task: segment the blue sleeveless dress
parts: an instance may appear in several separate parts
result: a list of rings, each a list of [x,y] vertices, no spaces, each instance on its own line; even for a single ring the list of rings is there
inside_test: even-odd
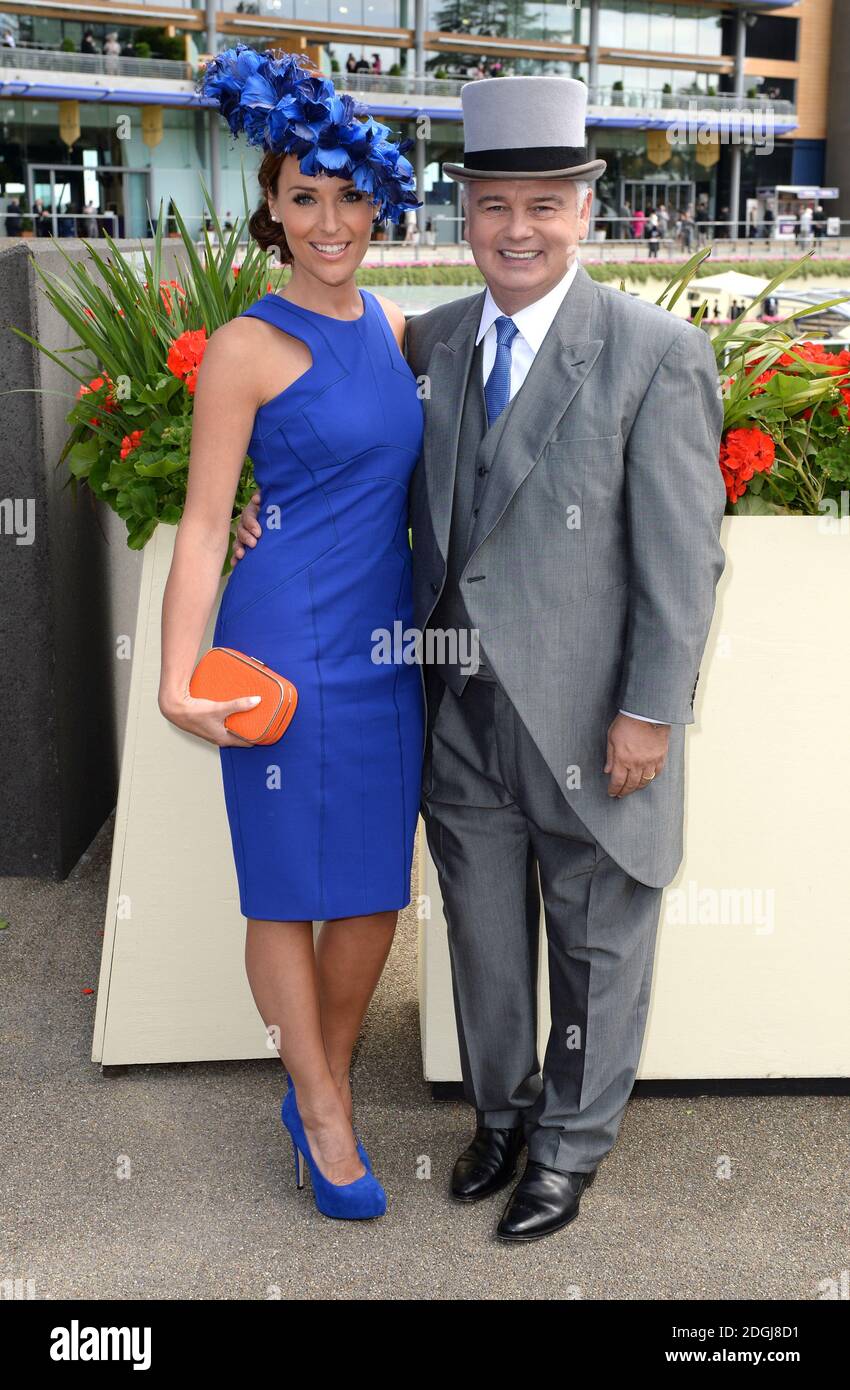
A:
[[[311,368],[257,411],[248,450],[261,492],[261,537],[230,574],[216,621],[213,644],[234,647],[261,660],[296,684],[299,700],[291,723],[278,743],[219,749],[242,915],[267,920],[322,920],[403,908],[410,902],[410,875],[419,804],[424,731],[424,699],[421,666],[410,658],[413,616],[407,487],[422,446],[423,414],[415,380],[377,299],[362,289],[363,314],[354,321],[340,320],[294,305],[271,292],[245,311],[304,341],[312,354]]]

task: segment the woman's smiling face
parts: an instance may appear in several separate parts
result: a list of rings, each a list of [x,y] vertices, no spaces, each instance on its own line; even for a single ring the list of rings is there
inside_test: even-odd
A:
[[[328,285],[342,284],[351,278],[364,256],[371,238],[375,209],[368,196],[357,188],[353,181],[330,175],[306,176],[300,172],[298,155],[288,155],[281,162],[277,183],[277,194],[267,196],[271,215],[281,221],[294,265]]]

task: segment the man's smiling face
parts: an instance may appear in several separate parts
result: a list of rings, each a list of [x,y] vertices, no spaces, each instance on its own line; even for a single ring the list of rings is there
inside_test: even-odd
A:
[[[475,260],[501,310],[511,314],[542,297],[565,275],[573,261],[578,243],[587,237],[593,193],[591,188],[583,196],[576,180],[546,177],[538,179],[465,179],[462,186],[466,216],[466,234]]]

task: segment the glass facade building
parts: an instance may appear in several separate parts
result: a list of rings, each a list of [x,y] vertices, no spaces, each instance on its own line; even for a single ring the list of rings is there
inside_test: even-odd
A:
[[[609,165],[596,190],[599,225],[615,233],[622,208],[705,206],[714,221],[732,206],[737,179],[740,217],[751,185],[794,182],[799,172],[794,136],[800,64],[798,18],[781,14],[786,5],[761,6],[753,24],[746,27],[741,71],[738,5],[729,3],[656,3],[652,0],[544,0],[540,4],[499,0],[248,0],[236,9],[232,0],[219,0],[215,33],[205,32],[206,10],[172,0],[166,5],[91,1],[72,19],[57,16],[43,0],[34,0],[26,12],[0,16],[0,215],[11,197],[43,200],[67,228],[89,208],[130,236],[144,235],[161,201],[173,198],[187,218],[202,218],[199,175],[215,188],[221,213],[242,211],[241,172],[252,175],[258,156],[243,144],[233,145],[222,125],[219,140],[210,140],[211,115],[192,102],[200,55],[238,41],[303,52],[401,134],[415,135],[425,112],[431,128],[417,153],[419,175],[440,240],[455,240],[459,230],[458,187],[442,177],[442,163],[462,157],[460,86],[478,75],[564,73],[588,84],[588,137],[593,153]],[[709,151],[697,141],[671,141],[663,136],[681,111],[765,106],[776,116],[771,150],[741,141],[737,157],[722,139]],[[817,180],[818,150],[807,141],[805,179]]]

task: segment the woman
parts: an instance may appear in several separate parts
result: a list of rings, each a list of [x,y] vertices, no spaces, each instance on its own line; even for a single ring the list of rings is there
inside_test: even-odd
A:
[[[284,291],[269,293],[210,337],[197,380],[187,497],[164,599],[160,709],[176,725],[218,745],[243,915],[247,917],[246,966],[253,996],[291,1077],[281,1116],[293,1137],[299,1186],[301,1155],[310,1166],[316,1203],[325,1214],[347,1218],[380,1215],[387,1200],[352,1129],[349,1071],[353,1046],[391,945],[399,909],[408,903],[423,742],[423,694],[419,667],[373,660],[377,632],[412,623],[411,569],[407,525],[407,486],[422,445],[423,417],[416,382],[401,352],[405,319],[397,305],[356,287],[354,274],[368,247],[376,213],[397,220],[415,202],[411,167],[375,122],[355,118],[366,109],[285,54],[280,59],[237,45],[206,67],[200,90],[217,98],[231,128],[266,150],[258,175],[263,197],[248,226],[261,247],[276,247],[293,271]],[[295,683],[299,699],[293,720],[278,744],[252,747],[225,727],[224,718],[250,702],[195,700],[187,692],[226,553],[234,495],[247,452],[262,490],[267,545],[252,552],[229,579],[212,641],[253,655]],[[313,920],[324,923],[314,951]]]

